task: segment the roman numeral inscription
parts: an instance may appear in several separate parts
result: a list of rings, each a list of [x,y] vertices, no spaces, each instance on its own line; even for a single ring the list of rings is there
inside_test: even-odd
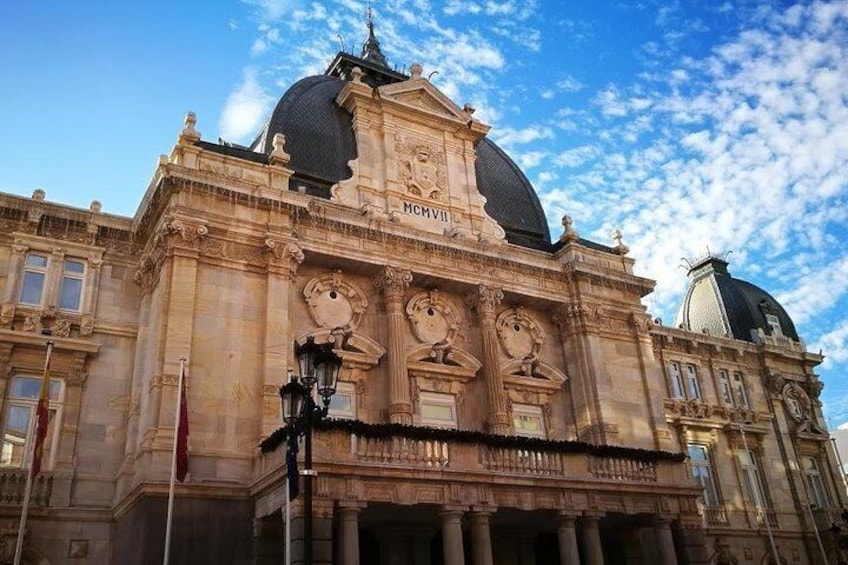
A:
[[[425,218],[432,219],[443,222],[449,222],[449,216],[447,211],[436,208],[408,202],[403,202],[403,212]]]

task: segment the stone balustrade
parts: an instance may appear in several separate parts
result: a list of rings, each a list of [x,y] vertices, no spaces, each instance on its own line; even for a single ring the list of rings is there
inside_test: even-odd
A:
[[[9,506],[19,506],[23,503],[27,479],[27,471],[22,469],[0,469],[0,505]],[[36,507],[48,506],[52,492],[53,477],[49,474],[40,474],[33,480],[30,505]]]
[[[591,455],[589,456],[589,469],[592,476],[598,479],[609,479],[619,481],[657,482],[658,478],[657,473],[657,463],[653,462],[615,457],[602,457]]]
[[[326,464],[370,467],[375,466],[397,469],[427,469],[451,472],[491,473],[521,477],[581,479],[585,480],[638,483],[678,483],[686,479],[686,469],[674,461],[650,461],[634,458],[595,455],[582,452],[561,452],[505,446],[495,446],[471,442],[451,442],[438,439],[416,439],[398,436],[371,437],[339,430],[324,430],[314,432],[314,465],[319,466]],[[276,451],[261,456],[257,462],[257,480],[284,466],[285,446],[281,445]],[[299,459],[302,466],[302,449]]]

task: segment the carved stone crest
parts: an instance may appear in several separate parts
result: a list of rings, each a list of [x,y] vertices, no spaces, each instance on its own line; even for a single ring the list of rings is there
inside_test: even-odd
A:
[[[398,159],[399,180],[407,189],[409,193],[426,199],[437,200],[442,200],[446,184],[446,168],[444,150],[422,140],[412,138],[408,138],[398,135],[396,139],[396,144]]]
[[[509,356],[514,359],[531,359],[537,357],[541,346],[545,339],[544,331],[539,327],[538,323],[529,316],[522,307],[507,309],[499,315],[496,322],[496,327],[502,346]]]
[[[25,318],[22,331],[40,334],[46,330],[50,331],[51,335],[58,337],[69,337],[71,329],[71,324],[53,305],[43,310],[33,313]]]
[[[367,307],[368,303],[362,290],[346,278],[339,269],[330,273],[314,278],[308,282],[303,291],[312,318],[320,327],[333,329],[356,330]]]
[[[422,343],[448,345],[454,342],[460,321],[454,309],[451,305],[438,290],[433,290],[417,294],[407,303],[406,312],[414,334]]]
[[[783,388],[782,395],[784,405],[788,413],[792,419],[799,423],[810,419],[811,402],[809,397],[802,387],[790,380]]]

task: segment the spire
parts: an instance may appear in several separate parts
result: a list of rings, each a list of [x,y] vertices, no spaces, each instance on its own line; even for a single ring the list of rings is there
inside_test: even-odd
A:
[[[380,44],[374,33],[373,12],[369,2],[366,12],[366,23],[369,32],[368,37],[363,45],[360,57],[365,60],[370,61],[378,65],[389,68],[387,61],[380,49]]]

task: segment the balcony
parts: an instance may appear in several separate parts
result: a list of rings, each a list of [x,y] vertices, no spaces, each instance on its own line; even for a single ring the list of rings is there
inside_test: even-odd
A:
[[[771,528],[775,529],[779,528],[775,509],[758,506],[754,508],[754,512],[756,523],[762,526],[768,525]]]
[[[6,468],[0,470],[0,505],[9,506],[21,506],[24,498],[28,470]],[[30,502],[31,507],[48,507],[52,492],[53,478],[50,474],[39,474],[33,481]]]
[[[689,485],[690,481],[678,455],[665,452],[655,452],[607,446],[600,447],[576,442],[548,442],[516,437],[492,436],[482,433],[366,424],[358,422],[346,424],[344,428],[317,430],[314,437],[314,460],[316,465],[330,465],[339,470],[344,466],[358,468],[357,473],[366,473],[368,468],[397,472],[425,470],[452,473],[492,474],[520,479],[561,479],[590,481],[594,483],[673,484],[679,486]],[[261,481],[284,465],[285,443],[278,443],[275,448],[257,460],[256,479]]]

